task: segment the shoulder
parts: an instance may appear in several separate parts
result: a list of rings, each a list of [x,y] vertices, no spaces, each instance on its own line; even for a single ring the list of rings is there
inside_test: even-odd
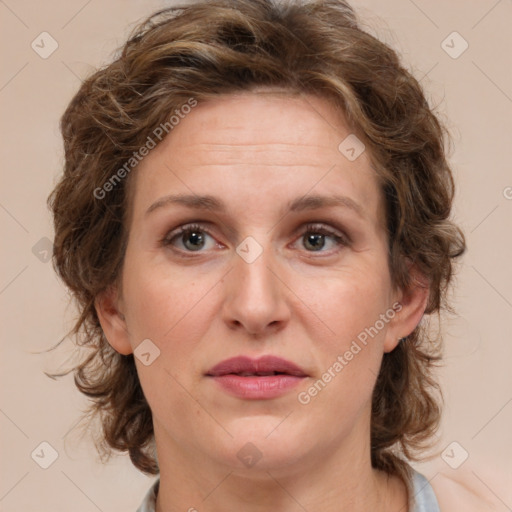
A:
[[[464,512],[490,512],[503,510],[504,501],[497,496],[488,485],[476,476],[474,472],[457,470],[453,472],[437,472],[430,480],[430,484],[436,496],[441,512],[451,512],[457,510],[464,510]]]

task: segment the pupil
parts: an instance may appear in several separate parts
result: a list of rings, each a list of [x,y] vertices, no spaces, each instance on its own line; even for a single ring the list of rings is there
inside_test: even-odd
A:
[[[186,239],[187,241],[191,241],[192,245],[191,248],[194,250],[198,250],[196,249],[201,248],[204,243],[204,240],[202,235],[197,232],[190,232]],[[186,242],[185,245],[187,245]]]
[[[313,248],[313,250],[317,250],[322,248],[324,244],[324,241],[323,236],[325,235],[319,234],[309,234],[311,235],[307,235],[307,244],[311,245]]]

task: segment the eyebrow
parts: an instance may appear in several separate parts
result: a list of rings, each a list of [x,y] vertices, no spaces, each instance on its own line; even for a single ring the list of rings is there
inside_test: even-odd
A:
[[[220,199],[210,195],[176,194],[162,197],[153,203],[145,212],[145,216],[160,208],[172,205],[181,205],[189,208],[222,213],[227,210],[226,204]],[[307,195],[288,202],[287,206],[287,210],[291,212],[298,212],[336,206],[347,208],[355,213],[362,218],[366,217],[361,206],[351,198],[347,196],[333,195]]]

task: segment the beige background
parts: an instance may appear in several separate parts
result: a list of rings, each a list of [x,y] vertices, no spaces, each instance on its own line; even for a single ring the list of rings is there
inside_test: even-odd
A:
[[[3,238],[0,290],[2,337],[0,416],[1,447],[0,470],[0,511],[11,512],[33,510],[59,512],[134,511],[153,480],[136,471],[125,456],[102,466],[88,437],[80,442],[76,422],[86,401],[75,389],[70,376],[55,382],[41,372],[54,369],[70,354],[70,341],[53,353],[37,354],[55,344],[69,328],[74,309],[68,306],[68,295],[45,258],[45,237],[52,240],[52,226],[45,202],[62,166],[62,149],[57,120],[86,74],[109,60],[135,22],[166,3],[159,1],[84,0],[32,2],[24,0],[0,0],[2,65],[0,76],[1,162],[0,220]],[[512,263],[512,176],[511,169],[512,79],[510,55],[512,48],[512,0],[441,1],[415,0],[354,0],[354,5],[370,30],[399,50],[424,87],[454,135],[455,149],[451,158],[458,186],[455,215],[467,234],[468,252],[463,260],[454,297],[459,316],[446,323],[446,360],[440,375],[447,400],[437,455],[430,462],[417,466],[429,479],[462,478],[472,490],[495,501],[498,512],[512,509],[512,380],[510,366],[512,359]],[[30,46],[42,31],[48,31],[60,46],[48,59],[42,59]],[[469,48],[455,60],[446,53],[440,44],[455,30],[469,43]],[[58,459],[46,470],[35,462],[49,461],[49,449],[37,447],[45,440],[58,452]],[[455,465],[468,452],[469,458],[457,469],[452,469],[439,454],[454,440],[460,444],[447,450],[443,458]],[[462,40],[451,37],[452,53],[461,48]]]

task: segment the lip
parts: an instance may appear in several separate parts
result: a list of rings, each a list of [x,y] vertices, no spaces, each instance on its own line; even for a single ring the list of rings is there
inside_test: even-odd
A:
[[[234,396],[245,399],[269,399],[284,395],[297,385],[308,376],[302,368],[292,362],[276,356],[268,355],[255,359],[245,356],[240,356],[228,359],[217,364],[207,372],[206,376],[212,378],[225,391]],[[256,375],[258,374],[270,374],[268,375]]]

